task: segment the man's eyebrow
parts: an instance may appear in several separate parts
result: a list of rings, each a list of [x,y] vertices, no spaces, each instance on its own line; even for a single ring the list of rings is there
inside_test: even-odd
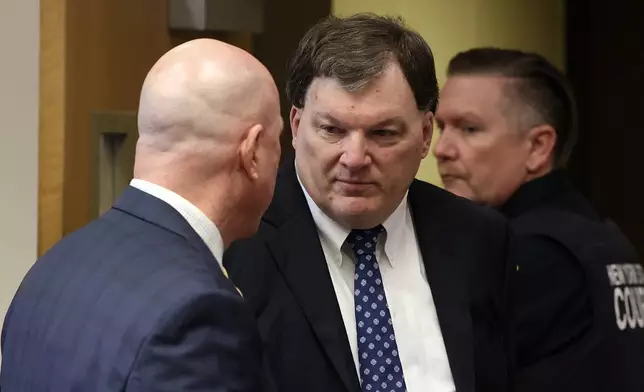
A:
[[[315,118],[318,119],[332,120],[334,118],[327,112],[316,112],[314,115]]]
[[[391,126],[396,126],[401,127],[405,125],[404,119],[400,116],[394,116],[394,117],[383,120],[369,127],[369,129],[374,129]],[[315,121],[328,121],[333,125],[339,127],[346,127],[346,125],[341,121],[337,119],[328,112],[319,112],[313,116]]]
[[[466,112],[455,114],[457,115],[445,116],[438,116],[434,119],[438,122],[448,122],[462,124],[460,123],[477,122],[482,122],[482,118],[473,112],[467,111]]]
[[[399,116],[394,116],[396,117],[389,118],[384,120],[377,123],[371,127],[373,129],[392,126],[404,126],[405,122],[403,118]]]
[[[461,118],[467,119],[471,119],[475,121],[480,121],[481,119],[481,117],[474,112],[472,111],[467,111],[462,114]]]

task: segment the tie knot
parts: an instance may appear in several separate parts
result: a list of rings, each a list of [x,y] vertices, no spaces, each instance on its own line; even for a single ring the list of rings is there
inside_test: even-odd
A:
[[[371,229],[352,230],[347,237],[347,243],[350,244],[356,256],[358,256],[369,253],[375,253],[375,248],[379,238],[379,235],[385,231],[384,227],[381,224]]]

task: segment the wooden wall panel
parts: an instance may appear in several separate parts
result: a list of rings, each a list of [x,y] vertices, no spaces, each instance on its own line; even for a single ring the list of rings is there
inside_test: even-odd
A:
[[[169,32],[167,26],[167,2],[156,0],[41,0],[41,107],[39,197],[39,254],[43,253],[63,236],[87,224],[94,216],[92,199],[94,180],[92,170],[92,114],[98,112],[123,111],[134,112],[137,108],[141,85],[148,70],[161,55],[174,46],[194,38],[207,37],[223,40],[251,52],[254,48],[254,35],[243,32]],[[271,66],[276,59],[280,68],[285,61],[283,57],[276,58],[268,54],[264,44],[263,56]]]
[[[167,27],[166,3],[154,0],[41,0],[41,35],[39,175],[39,254],[43,253],[64,235],[86,224],[93,215],[90,208],[92,204],[91,141],[91,120],[93,112],[117,110],[136,111],[141,83],[149,68],[171,45]]]
[[[99,111],[136,111],[141,85],[148,70],[161,55],[171,47],[170,37],[167,31],[166,2],[155,0],[68,0],[67,37],[67,59],[66,75],[67,105],[66,109],[67,131],[65,161],[64,211],[63,234],[68,233],[86,224],[93,216],[91,209],[92,186],[91,123],[92,113]]]
[[[40,89],[39,172],[38,225],[38,254],[40,255],[61,237],[63,224],[63,184],[65,129],[65,43],[66,5],[64,0],[41,0],[40,43]]]

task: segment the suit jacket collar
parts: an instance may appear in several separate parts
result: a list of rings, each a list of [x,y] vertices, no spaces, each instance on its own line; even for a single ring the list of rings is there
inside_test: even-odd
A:
[[[169,231],[183,238],[201,253],[208,262],[208,268],[217,274],[221,274],[222,272],[218,262],[210,250],[204,242],[180,213],[167,203],[132,186],[128,186],[120,197],[115,203],[113,208],[143,220],[149,223]]]
[[[313,200],[302,184],[298,176],[298,182],[306,200],[319,234],[320,240],[327,245],[327,252],[331,250],[335,254],[334,258],[339,266],[343,261],[341,254],[344,243],[351,231],[350,228],[341,225],[325,214]],[[382,223],[386,231],[386,241],[384,241],[384,251],[391,266],[395,268],[395,262],[402,246],[404,237],[408,232],[403,230],[402,226],[409,223],[407,194],[405,194],[395,211]]]
[[[214,222],[209,219],[200,209],[189,201],[173,191],[156,184],[140,179],[133,179],[130,183],[131,186],[136,188],[165,202],[179,212],[209,248],[217,260],[221,261],[223,257],[224,246],[220,231]]]
[[[269,243],[281,271],[313,329],[320,343],[349,392],[360,392],[360,387],[342,317],[313,218],[297,178],[293,161],[289,160],[280,169],[274,199],[264,217],[265,222],[278,228],[277,239]],[[442,201],[449,197],[445,192],[432,185],[415,180],[410,187],[408,200],[429,283],[433,294],[454,380],[458,391],[469,392],[474,390],[473,336],[468,304],[467,281],[451,263],[454,256],[450,250],[444,247],[445,228],[450,220],[449,209],[445,210]],[[449,236],[454,232],[447,230]]]
[[[315,224],[304,195],[297,179],[293,162],[289,161],[280,168],[274,199],[264,217],[264,222],[278,227],[277,237],[268,244],[275,256],[279,268],[310,324],[321,346],[349,392],[361,392],[359,381],[342,317]]]

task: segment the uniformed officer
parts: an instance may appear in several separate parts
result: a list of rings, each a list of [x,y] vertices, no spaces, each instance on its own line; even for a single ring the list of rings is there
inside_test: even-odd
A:
[[[568,83],[560,71],[541,56],[535,54],[495,48],[478,48],[457,54],[449,63],[447,80],[441,93],[436,121],[440,134],[434,151],[445,188],[454,193],[497,208],[509,218],[517,236],[516,248],[517,254],[516,286],[512,299],[515,304],[518,373],[516,380],[516,391],[642,392],[644,388],[644,271],[633,247],[615,225],[606,223],[566,178],[564,168],[576,139],[576,104]]]

